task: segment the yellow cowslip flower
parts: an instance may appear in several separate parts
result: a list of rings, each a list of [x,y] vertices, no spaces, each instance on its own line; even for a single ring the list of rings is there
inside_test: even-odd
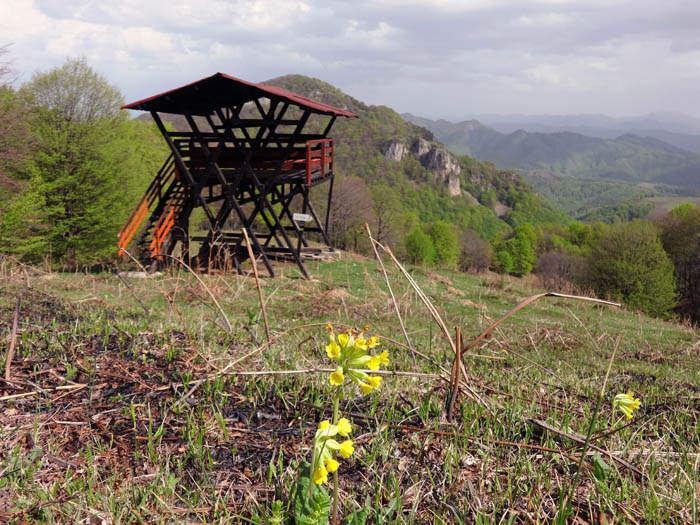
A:
[[[381,383],[382,379],[380,376],[369,376],[368,379],[369,384],[371,385],[373,389],[378,389]]]
[[[320,485],[328,481],[328,471],[323,465],[319,465],[313,475],[312,479],[315,484]]]
[[[379,337],[377,336],[371,336],[368,340],[368,348],[373,348],[379,345]]]
[[[323,421],[319,422],[318,428],[321,429],[326,429],[330,427],[330,421],[328,420],[321,420]]]
[[[334,386],[338,386],[342,384],[344,380],[344,375],[342,372],[342,368],[338,367],[336,371],[332,372],[329,378],[329,382]]]
[[[367,368],[373,371],[379,370],[381,362],[379,356],[373,356],[365,363],[367,367]]]
[[[341,348],[342,349],[343,349],[347,348],[349,343],[351,339],[350,335],[346,333],[342,333],[337,336],[337,340]]]
[[[369,325],[365,325],[363,328],[363,332],[368,332],[370,330],[370,326]]]
[[[353,347],[356,349],[359,349],[365,351],[368,349],[367,340],[361,337],[359,337],[355,339]]]
[[[373,389],[372,385],[362,382],[360,383],[359,383],[362,390],[365,395],[369,394]]]
[[[328,459],[325,465],[326,468],[328,473],[332,473],[338,470],[339,464],[336,460],[331,458],[332,459]]]
[[[388,351],[384,350],[382,353],[377,356],[375,356],[379,358],[380,364],[385,365],[385,366],[389,364]]]
[[[337,358],[340,354],[340,347],[336,341],[335,340],[326,346],[326,352],[329,358]]]
[[[354,448],[352,440],[346,440],[339,445],[338,451],[341,455],[343,457],[347,459],[353,454]]]
[[[629,392],[625,394],[617,394],[613,402],[613,408],[619,408],[621,412],[625,415],[627,419],[631,419],[635,410],[639,409],[641,405],[640,399],[634,398],[632,392]]]
[[[343,437],[347,437],[352,431],[352,427],[349,420],[345,418],[340,418],[337,423],[338,429],[338,434]]]

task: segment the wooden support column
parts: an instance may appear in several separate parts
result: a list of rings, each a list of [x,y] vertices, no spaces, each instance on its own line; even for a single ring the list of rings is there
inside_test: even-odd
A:
[[[190,186],[196,200],[197,198],[204,211],[213,227],[215,220],[205,201],[201,194],[201,187],[195,182],[178,149],[171,139],[160,118],[156,111],[151,111],[151,115],[160,131],[167,143],[173,154],[176,165],[180,174],[185,176]]]

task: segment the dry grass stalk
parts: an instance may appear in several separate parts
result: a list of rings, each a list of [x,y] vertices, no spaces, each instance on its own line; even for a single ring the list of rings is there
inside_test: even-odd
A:
[[[461,327],[455,327],[456,335],[456,351],[453,364],[451,381],[449,402],[447,408],[447,417],[448,421],[453,421],[453,416],[454,408],[459,391],[459,385],[462,378],[461,370],[462,372],[462,351],[462,338]]]
[[[122,276],[118,271],[116,274],[120,280],[127,288],[145,312],[148,317],[151,313],[147,307],[136,294],[131,286]]]
[[[244,227],[242,230],[246,243],[246,247],[251,261],[252,267],[257,289],[262,312],[267,342],[270,342],[271,338],[265,304],[264,300],[255,257],[253,253],[249,238],[246,230]]]
[[[549,292],[547,292],[529,297],[522,301],[502,317],[490,325],[468,345],[463,350],[470,350],[482,340],[499,325],[520,310],[528,306],[538,300],[544,297],[555,297],[573,299],[620,307],[621,307],[621,304],[594,298]]]
[[[385,267],[376,247],[375,243],[378,244],[372,236],[368,223],[365,223],[365,227],[367,231],[371,245],[384,276],[396,313],[399,322],[405,339],[409,348],[412,352],[413,363],[417,367],[417,363],[414,350],[408,335],[401,316],[400,310],[391,286]]]
[[[416,282],[394,255],[390,248],[384,246],[379,243],[375,243],[380,247],[388,254],[394,263],[407,280],[414,290],[442,331],[450,346],[455,355],[457,352],[456,345],[439,313],[425,293],[421,289]],[[469,377],[466,372],[463,363],[459,362],[463,378],[462,385],[469,396],[475,401],[479,403],[492,413],[491,408],[466,381]]]
[[[18,296],[14,313],[12,329],[11,330],[9,346],[6,359],[5,369],[5,373],[4,377],[6,381],[9,381],[11,377],[11,365],[14,354],[16,342],[16,338],[19,318],[20,300]]]
[[[165,254],[157,254],[160,256],[164,256],[169,258],[179,263],[191,273],[200,284],[210,297],[216,306],[226,326],[226,328],[229,333],[233,333],[233,329],[223,309],[212,292],[192,268],[180,259],[171,255]]]

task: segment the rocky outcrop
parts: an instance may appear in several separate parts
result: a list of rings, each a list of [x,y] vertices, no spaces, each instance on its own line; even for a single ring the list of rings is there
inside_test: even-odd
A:
[[[454,196],[461,194],[459,176],[461,168],[456,158],[443,147],[433,145],[428,151],[419,158],[422,165],[432,173],[438,181],[446,185],[450,194]]]
[[[412,155],[418,159],[422,166],[432,173],[437,182],[446,185],[449,193],[454,196],[461,194],[460,182],[459,177],[461,170],[458,160],[441,144],[433,143],[422,138],[417,138],[412,144],[409,150],[405,143],[398,141],[391,141],[384,144],[381,149],[383,156],[388,159],[399,162]]]
[[[419,159],[428,153],[432,147],[436,147],[426,140],[422,138],[418,138],[412,145],[411,152],[415,154]]]
[[[408,147],[402,142],[392,141],[387,143],[382,146],[381,151],[385,158],[395,161],[402,161],[408,156],[409,152]]]

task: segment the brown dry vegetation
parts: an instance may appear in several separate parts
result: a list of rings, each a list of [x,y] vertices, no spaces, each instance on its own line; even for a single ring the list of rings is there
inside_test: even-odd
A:
[[[586,462],[572,501],[575,522],[691,522],[697,510],[700,414],[699,339],[692,328],[559,298],[543,299],[508,319],[463,357],[469,376],[451,424],[445,418],[451,351],[415,293],[392,267],[389,273],[416,355],[405,346],[381,275],[372,261],[350,260],[312,265],[313,281],[299,280],[291,267],[280,278],[262,280],[274,341],[268,346],[257,319],[257,293],[251,277],[215,275],[202,277],[234,328],[232,334],[224,330],[221,315],[200,283],[175,269],[155,278],[128,279],[132,292],[113,275],[54,274],[3,259],[0,263],[0,350],[5,356],[18,296],[21,300],[16,350],[8,380],[0,381],[0,518],[13,523],[36,522],[84,523],[267,522],[274,499],[287,503],[299,462],[307,458],[317,421],[329,416],[324,375],[309,370],[327,366],[322,349],[326,321],[341,327],[370,324],[392,354],[390,370],[412,372],[414,376],[387,377],[376,396],[352,396],[340,408],[353,421],[356,455],[341,468],[342,513],[368,505],[372,523],[542,522],[552,520],[573,481],[581,446],[613,348],[620,341],[593,440],[609,470],[596,478],[595,463]],[[416,270],[412,273],[449,327],[462,325],[467,342],[531,292],[518,280],[501,276],[473,277],[465,274]],[[610,401],[615,393],[630,390],[643,399],[643,410],[628,424],[611,411]]]

